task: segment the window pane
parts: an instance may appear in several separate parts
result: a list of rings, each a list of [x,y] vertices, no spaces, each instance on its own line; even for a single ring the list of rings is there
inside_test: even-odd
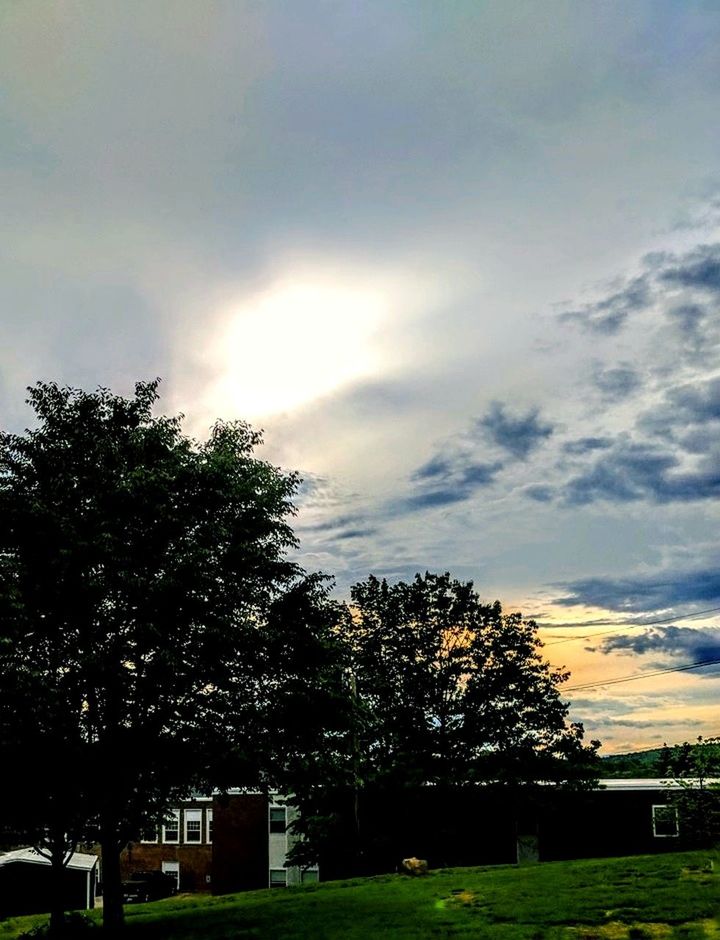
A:
[[[287,872],[283,869],[270,869],[270,886],[273,887],[286,886],[287,882]]]
[[[319,870],[308,869],[310,870],[303,871],[301,878],[303,883],[314,883],[319,881]]]
[[[287,827],[286,818],[286,807],[270,807],[270,833],[284,833]]]
[[[677,807],[665,805],[659,805],[652,808],[653,816],[653,832],[656,837],[675,837],[679,835],[678,825]]]
[[[202,810],[196,809],[185,810],[185,842],[192,843],[200,843],[202,840]]]
[[[179,819],[180,815],[179,810],[173,810],[166,820],[163,826],[163,841],[166,842],[175,843],[179,842]]]
[[[158,840],[158,834],[157,827],[154,826],[143,829],[141,833],[140,841],[144,843],[156,843]]]

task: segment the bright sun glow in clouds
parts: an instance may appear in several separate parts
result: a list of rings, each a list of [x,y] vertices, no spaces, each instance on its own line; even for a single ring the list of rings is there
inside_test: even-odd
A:
[[[374,374],[383,364],[380,344],[374,342],[389,314],[390,298],[386,291],[345,281],[341,285],[335,280],[308,277],[282,280],[267,291],[245,301],[227,317],[225,330],[211,352],[213,362],[218,365],[221,376],[212,391],[212,398],[231,407],[238,414],[252,418],[293,409],[362,377]]]

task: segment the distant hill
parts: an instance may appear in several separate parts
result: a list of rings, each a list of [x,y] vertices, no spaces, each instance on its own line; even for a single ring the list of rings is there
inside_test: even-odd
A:
[[[640,751],[601,757],[600,770],[601,777],[609,779],[650,778],[661,776],[666,772],[666,763],[664,759],[663,747]]]
[[[716,737],[703,740],[699,738],[697,743],[692,744],[688,742],[682,744],[600,757],[600,777],[610,779],[647,778],[706,776],[720,776],[720,742]]]

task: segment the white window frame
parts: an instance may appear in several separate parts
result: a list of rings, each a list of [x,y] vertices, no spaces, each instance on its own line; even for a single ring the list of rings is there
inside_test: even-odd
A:
[[[273,888],[278,887],[287,887],[288,882],[287,879],[287,868],[273,868],[269,869],[268,882],[269,887]],[[284,876],[284,882],[279,882],[281,881],[274,882],[272,876],[274,872],[282,872]]]
[[[176,880],[176,889],[180,891],[180,862],[173,860],[165,860],[161,862],[161,869],[164,874],[169,874],[174,876]]]
[[[651,809],[652,813],[652,826],[654,838],[678,838],[680,833],[679,830],[679,817],[677,807],[670,804],[653,804]],[[672,810],[674,814],[675,824],[675,833],[658,833],[656,830],[656,810]]]
[[[180,809],[172,809],[168,814],[167,820],[163,821],[162,830],[162,840],[164,844],[179,844],[180,840]],[[168,828],[165,823],[170,820],[170,818],[174,819],[176,823],[175,827],[170,827],[177,832],[177,837],[174,839],[167,839],[167,832]]]
[[[206,844],[212,844],[213,836],[213,809],[209,807],[206,811],[206,825],[205,829],[206,835]]]
[[[202,809],[198,808],[190,808],[184,810],[184,844],[195,845],[203,844],[203,826]],[[197,838],[189,839],[189,822],[198,823],[199,827],[195,832]]]

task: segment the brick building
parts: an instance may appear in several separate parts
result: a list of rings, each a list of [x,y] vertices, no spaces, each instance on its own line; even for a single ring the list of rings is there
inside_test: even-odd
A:
[[[652,853],[690,847],[665,780],[606,780],[595,790],[576,792],[537,787],[525,792],[494,786],[445,789],[433,786],[362,792],[357,807],[352,794],[344,792],[316,807],[317,812],[335,820],[335,831],[316,867],[303,871],[286,863],[293,836],[288,831],[296,810],[277,796],[239,792],[191,799],[176,808],[158,829],[128,847],[121,858],[124,880],[139,871],[160,870],[175,876],[179,891],[203,891],[218,894],[366,874],[393,872],[402,858],[415,855],[429,860],[431,867],[525,862],[572,858]],[[356,841],[356,814],[359,807],[363,840],[361,848]]]
[[[318,867],[303,871],[285,863],[293,838],[288,828],[297,811],[277,796],[232,791],[225,795],[209,797],[196,796],[175,808],[155,830],[145,832],[139,842],[131,843],[121,855],[122,880],[128,880],[139,871],[160,870],[175,877],[178,890],[184,892],[211,892],[215,894],[269,887],[277,887],[319,880]]]

